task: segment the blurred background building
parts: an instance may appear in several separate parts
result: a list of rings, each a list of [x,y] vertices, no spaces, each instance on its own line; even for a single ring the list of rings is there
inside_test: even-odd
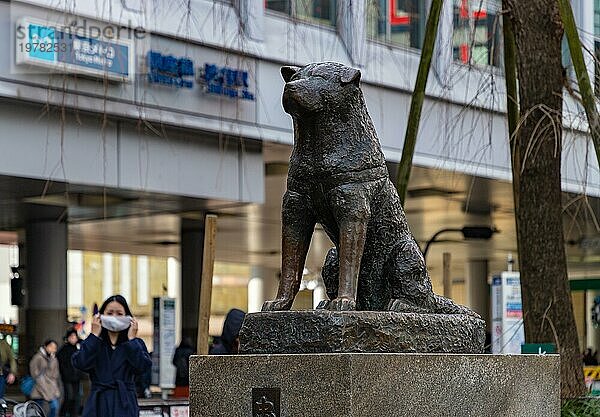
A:
[[[302,65],[317,61],[338,61],[362,69],[362,88],[393,177],[399,161],[429,4],[428,0],[193,0],[188,2],[129,0],[95,2],[0,1],[0,49],[5,55],[0,67],[0,244],[0,321],[18,323],[20,340],[30,348],[49,336],[60,338],[67,320],[88,323],[94,305],[113,293],[124,294],[141,320],[141,333],[149,343],[152,338],[152,297],[171,296],[177,300],[178,335],[196,332],[204,214],[219,214],[210,333],[219,336],[225,312],[234,307],[253,312],[275,293],[280,265],[280,209],[293,137],[291,120],[281,107],[283,82],[278,69],[283,65]],[[500,2],[493,0],[448,0],[444,5],[405,209],[412,231],[422,248],[439,229],[491,225],[501,230],[488,240],[470,240],[455,232],[445,232],[429,250],[427,261],[436,292],[443,293],[442,253],[451,253],[451,287],[444,290],[459,302],[472,306],[489,320],[489,276],[506,269],[507,256],[517,253],[505,108]],[[568,261],[581,345],[600,346],[590,315],[595,296],[600,294],[600,175],[581,106],[566,92],[563,179]],[[321,227],[316,227],[296,308],[309,308],[325,297],[319,273],[325,255],[331,244]],[[572,1],[583,41],[590,51],[600,51],[600,1],[576,0]],[[18,267],[27,294],[20,309],[10,305],[10,266]],[[594,60],[588,55],[589,71],[594,76]],[[568,55],[564,63],[570,75]]]

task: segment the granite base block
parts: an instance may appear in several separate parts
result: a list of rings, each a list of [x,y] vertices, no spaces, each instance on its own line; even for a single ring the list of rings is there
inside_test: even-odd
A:
[[[432,417],[560,417],[560,359],[558,355],[469,355],[447,354],[385,354],[343,353],[337,354],[246,355],[230,356],[193,356],[190,360],[190,412],[192,417],[405,417],[425,416]]]

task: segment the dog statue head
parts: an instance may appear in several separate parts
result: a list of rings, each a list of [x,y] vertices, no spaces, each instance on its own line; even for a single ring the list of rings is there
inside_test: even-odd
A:
[[[286,83],[282,100],[284,110],[292,116],[300,117],[314,115],[324,110],[333,111],[337,108],[342,108],[353,102],[361,93],[359,87],[361,75],[360,70],[349,67],[339,63],[331,62],[309,64],[303,67],[283,66],[280,71]]]

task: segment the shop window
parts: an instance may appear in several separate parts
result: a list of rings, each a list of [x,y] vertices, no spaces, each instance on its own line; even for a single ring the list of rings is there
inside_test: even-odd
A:
[[[594,32],[595,36],[600,36],[600,0],[594,0]]]
[[[454,0],[452,48],[454,59],[466,64],[501,66],[501,29],[499,12],[500,8],[498,3],[494,1],[472,0]]]
[[[335,26],[336,22],[336,0],[265,0],[265,8],[289,15],[296,18],[321,24]]]
[[[595,73],[594,80],[594,89],[596,97],[600,99],[600,41],[596,40],[594,43],[594,54],[595,58],[594,63],[594,68]]]
[[[600,98],[600,39],[596,39],[594,43],[595,48],[595,70],[594,85],[596,97]],[[594,0],[594,33],[596,37],[600,37],[600,0]]]
[[[367,33],[368,37],[399,45],[421,49],[424,32],[425,19],[425,1],[421,0],[368,0],[367,7]]]
[[[287,14],[291,14],[291,1],[293,0],[266,0],[265,3],[265,7],[268,9]]]

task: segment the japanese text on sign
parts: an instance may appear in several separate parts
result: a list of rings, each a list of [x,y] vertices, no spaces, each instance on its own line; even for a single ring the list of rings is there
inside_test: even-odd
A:
[[[192,60],[184,57],[178,58],[171,55],[162,55],[160,52],[150,51],[147,56],[148,74],[148,81],[151,83],[173,86],[177,88],[193,88],[193,81],[187,78],[194,76],[194,66]]]
[[[226,67],[221,67],[211,64],[205,64],[200,76],[200,81],[204,86],[206,92],[211,94],[227,96],[233,98],[239,98],[247,100],[254,100],[254,95],[248,90],[249,86],[249,81],[248,72]]]

